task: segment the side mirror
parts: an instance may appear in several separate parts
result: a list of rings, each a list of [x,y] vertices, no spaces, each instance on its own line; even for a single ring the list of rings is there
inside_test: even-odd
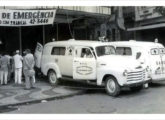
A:
[[[139,59],[141,56],[141,52],[137,52],[136,57],[136,59]]]

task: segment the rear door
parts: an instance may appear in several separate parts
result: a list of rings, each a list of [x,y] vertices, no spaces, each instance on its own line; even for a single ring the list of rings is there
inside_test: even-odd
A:
[[[35,66],[38,68],[42,67],[41,66],[41,59],[43,50],[43,46],[39,43],[37,43],[37,44],[34,55],[35,61]]]
[[[162,71],[161,70],[162,74],[165,74],[165,48],[161,47],[160,46],[159,51],[161,62],[161,69]]]
[[[96,59],[93,54],[91,49],[87,47],[76,47],[74,52],[73,67],[73,79],[82,80],[92,80],[96,79]],[[86,56],[86,51],[87,49],[89,53]]]
[[[150,52],[151,50],[151,56],[150,61],[151,67],[153,71],[152,70],[153,74],[153,75],[158,76],[163,73],[164,69],[163,71],[164,67],[163,63],[164,64],[162,57],[163,59],[163,55],[159,52],[161,52],[159,47],[153,47],[155,48],[151,48]]]

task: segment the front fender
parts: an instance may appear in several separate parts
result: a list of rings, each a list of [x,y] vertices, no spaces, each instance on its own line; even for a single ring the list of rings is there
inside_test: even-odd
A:
[[[62,76],[59,68],[57,64],[53,63],[48,63],[44,65],[43,65],[41,69],[42,73],[46,76],[48,75],[48,71],[51,69],[55,71],[57,75],[57,78],[61,78],[61,76]]]
[[[124,86],[123,85],[126,81],[125,77],[123,75],[124,70],[120,69],[122,68],[118,68],[104,67],[100,67],[97,71],[97,85],[101,85],[103,81],[104,77],[104,76],[109,75],[114,76],[117,80],[117,81],[120,86]]]

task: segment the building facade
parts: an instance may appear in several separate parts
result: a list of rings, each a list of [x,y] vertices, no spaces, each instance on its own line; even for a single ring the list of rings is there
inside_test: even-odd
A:
[[[128,24],[132,24],[132,26],[127,27],[127,33],[130,33],[130,36],[127,38],[131,38],[132,37],[134,39],[144,41],[155,41],[155,39],[158,39],[159,42],[165,45],[165,40],[164,42],[165,36],[164,32],[165,28],[165,8],[160,6],[148,6],[150,7],[142,6],[137,6],[139,7],[134,7],[135,14],[134,15],[134,21],[133,21]]]
[[[26,7],[22,6],[12,7],[6,6],[2,7],[1,5],[0,9],[2,10],[6,10],[6,11],[11,9],[18,10],[47,10],[56,9],[56,14],[54,19],[54,23],[51,25],[26,26],[14,26],[16,27],[8,26],[0,26],[0,51],[6,51],[11,54],[11,52],[15,51],[17,49],[24,49],[29,48],[34,51],[36,46],[36,43],[39,42],[42,44],[52,41],[52,39],[57,41],[61,40],[65,40],[73,38],[75,39],[90,40],[97,40],[99,36],[107,35],[106,23],[108,22],[111,15],[111,7],[93,6],[87,7],[89,6],[83,7],[85,6],[48,6],[50,7],[44,6],[36,6]]]

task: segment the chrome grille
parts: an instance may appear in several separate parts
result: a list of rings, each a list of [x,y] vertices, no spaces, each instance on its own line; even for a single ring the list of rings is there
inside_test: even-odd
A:
[[[137,81],[135,82],[139,81],[139,82],[144,80],[145,78],[145,70],[141,71],[128,72],[127,77],[127,82],[130,82]]]

